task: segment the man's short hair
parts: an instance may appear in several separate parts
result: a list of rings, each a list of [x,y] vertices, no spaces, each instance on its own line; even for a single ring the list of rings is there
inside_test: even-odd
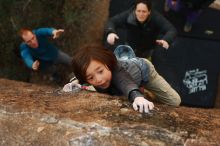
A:
[[[26,34],[30,32],[32,33],[32,30],[31,30],[27,28],[24,28],[20,29],[20,31],[18,33],[19,36],[21,37]]]

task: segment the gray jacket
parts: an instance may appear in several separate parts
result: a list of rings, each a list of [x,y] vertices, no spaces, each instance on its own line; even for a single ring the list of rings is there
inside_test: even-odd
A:
[[[118,63],[117,67],[113,70],[112,75],[112,81],[110,87],[107,89],[101,89],[97,88],[97,91],[104,93],[108,93],[112,95],[122,95],[127,96],[130,101],[133,102],[133,100],[137,97],[144,97],[144,95],[140,92],[139,87],[143,84],[147,83],[148,81],[148,67],[144,60],[144,59],[136,57],[137,58],[134,58],[126,60],[119,60]]]
[[[158,12],[156,10],[152,10],[150,15],[146,21],[142,24],[138,22],[134,12],[134,10],[130,10],[123,12],[109,19],[105,27],[105,33],[106,37],[109,33],[117,33],[117,29],[119,29],[119,28],[124,30],[124,38],[120,36],[120,39],[125,39],[123,40],[119,40],[122,44],[126,44],[130,46],[134,49],[136,55],[145,57],[150,55],[149,54],[150,50],[154,49],[159,45],[157,45],[155,40],[160,39],[166,40],[170,45],[171,45],[175,38],[177,34],[177,32],[174,26],[164,17]]]

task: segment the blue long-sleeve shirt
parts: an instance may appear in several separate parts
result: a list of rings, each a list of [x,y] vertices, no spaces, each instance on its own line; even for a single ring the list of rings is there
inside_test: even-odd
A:
[[[32,68],[32,65],[35,60],[39,60],[41,64],[41,66],[46,66],[43,64],[47,62],[51,62],[51,63],[57,58],[58,52],[58,48],[54,46],[54,45],[49,42],[48,37],[50,37],[54,34],[51,33],[54,31],[54,28],[41,28],[39,29],[33,30],[33,33],[36,35],[38,42],[39,45],[38,48],[30,48],[27,44],[23,42],[20,46],[20,53],[26,65],[30,68]]]

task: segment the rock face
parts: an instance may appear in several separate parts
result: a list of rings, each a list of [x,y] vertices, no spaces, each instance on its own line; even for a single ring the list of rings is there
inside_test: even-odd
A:
[[[171,146],[183,145],[188,146],[216,146],[220,144],[220,109],[206,109],[183,107],[176,108],[155,103],[156,109],[149,114],[141,114],[133,110],[131,106],[124,97],[110,96],[93,92],[81,91],[78,93],[62,93],[60,89],[44,86],[35,85],[22,82],[18,82],[4,79],[0,79],[0,146],[14,146],[23,145],[27,146],[38,145],[81,146],[96,146],[100,145],[105,146],[124,146],[128,145],[147,146],[162,146],[166,145]]]

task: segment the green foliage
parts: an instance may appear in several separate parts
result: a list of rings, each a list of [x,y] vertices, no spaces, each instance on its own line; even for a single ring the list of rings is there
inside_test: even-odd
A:
[[[0,0],[0,40],[0,77],[6,77],[11,79],[26,80],[26,77],[21,76],[27,76],[28,73],[24,66],[21,67],[22,60],[19,56],[19,46],[22,40],[18,37],[18,31],[22,28],[28,28],[33,29],[37,28],[44,27],[65,28],[65,32],[61,38],[54,42],[58,44],[60,49],[70,54],[74,48],[77,48],[84,39],[85,33],[87,33],[88,28],[92,25],[91,21],[96,15],[96,4],[101,2],[105,2],[105,0],[41,0]]]
[[[19,55],[19,46],[22,40],[18,36],[18,30],[24,27],[30,28],[47,27],[56,27],[61,26],[62,18],[61,20],[62,14],[62,7],[65,1],[63,0],[52,1],[44,0],[40,0],[36,1],[32,0],[0,0],[0,19],[3,21],[0,21],[0,35],[1,33],[0,40],[0,55],[1,59],[0,64],[0,76],[12,79],[16,79],[27,80],[26,76],[27,76],[28,72],[23,65],[21,68],[21,62],[23,63]]]

